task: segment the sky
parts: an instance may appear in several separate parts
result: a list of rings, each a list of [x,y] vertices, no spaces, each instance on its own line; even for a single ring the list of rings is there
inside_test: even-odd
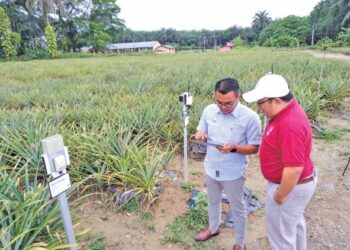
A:
[[[250,27],[253,17],[256,12],[266,10],[271,18],[275,19],[285,17],[289,15],[305,16],[309,15],[313,8],[321,0],[225,0],[131,0],[116,0],[117,5],[122,9],[118,17],[124,20],[126,26],[131,29],[137,31],[143,30],[147,31],[158,30],[162,28],[173,28],[177,30],[199,30],[203,29],[214,30],[223,30],[235,25],[243,27]]]

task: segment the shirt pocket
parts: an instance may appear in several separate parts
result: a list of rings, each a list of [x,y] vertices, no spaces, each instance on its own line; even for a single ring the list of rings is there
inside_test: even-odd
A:
[[[224,129],[223,128],[222,124],[217,123],[216,121],[214,122],[210,121],[212,122],[208,122],[208,141],[214,143],[220,144],[224,144],[225,143],[225,139],[227,136]]]
[[[230,127],[230,135],[231,141],[235,144],[246,144],[246,131],[245,126],[241,124],[233,123]]]

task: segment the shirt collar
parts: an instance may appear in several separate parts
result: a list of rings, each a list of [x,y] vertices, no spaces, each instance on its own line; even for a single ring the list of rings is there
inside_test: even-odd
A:
[[[239,111],[241,107],[241,105],[240,101],[238,101],[236,106],[233,110],[233,111],[229,113],[227,114],[231,114],[233,117],[237,118],[239,114]],[[219,107],[216,105],[217,111],[216,109],[216,113],[221,113],[222,115],[222,113]]]
[[[295,98],[293,98],[291,102],[283,109],[271,119],[274,120],[275,120],[286,115],[289,111],[290,110],[297,105],[297,102]]]

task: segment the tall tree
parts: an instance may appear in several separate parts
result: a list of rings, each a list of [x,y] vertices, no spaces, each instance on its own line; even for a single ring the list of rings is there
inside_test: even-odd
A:
[[[0,48],[3,52],[5,57],[8,61],[11,57],[15,57],[16,53],[15,47],[13,45],[11,41],[11,32],[10,21],[4,9],[0,7]]]
[[[347,7],[348,10],[341,23],[341,25],[343,28],[350,19],[350,0],[348,0],[348,6],[347,4],[348,9]]]
[[[57,56],[57,49],[56,36],[53,27],[50,25],[48,25],[45,30],[45,35],[47,39],[47,43],[49,51],[51,58],[56,58]]]
[[[310,15],[310,19],[312,24],[314,24],[315,28],[315,33],[316,41],[324,37],[328,37],[334,39],[335,39],[337,35],[341,30],[342,26],[345,28],[349,21],[348,17],[350,11],[349,0],[322,0],[315,6]]]
[[[88,9],[88,17],[87,21],[82,21],[79,27],[80,31],[78,38],[79,42],[83,45],[92,45],[97,51],[101,49],[102,46],[110,42],[115,41],[117,34],[121,32],[124,27],[124,21],[118,17],[120,10],[119,6],[115,4],[115,0],[92,0],[91,5]]]
[[[26,8],[30,14],[39,14],[44,19],[45,23],[45,27],[50,24],[49,19],[49,14],[53,14],[64,13],[64,7],[63,0],[25,0],[24,2]]]
[[[252,26],[252,28],[256,34],[257,35],[259,35],[262,30],[272,22],[272,18],[271,18],[266,10],[262,11],[256,12],[253,18],[253,20],[251,24]]]

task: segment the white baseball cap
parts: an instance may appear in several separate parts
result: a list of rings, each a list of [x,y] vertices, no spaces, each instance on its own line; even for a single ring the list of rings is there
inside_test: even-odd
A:
[[[255,102],[263,98],[268,97],[266,98],[281,97],[286,95],[289,93],[289,89],[287,81],[280,75],[272,74],[270,73],[260,78],[256,85],[254,89],[250,91],[245,93],[242,95],[244,100],[249,103],[251,102]]]

